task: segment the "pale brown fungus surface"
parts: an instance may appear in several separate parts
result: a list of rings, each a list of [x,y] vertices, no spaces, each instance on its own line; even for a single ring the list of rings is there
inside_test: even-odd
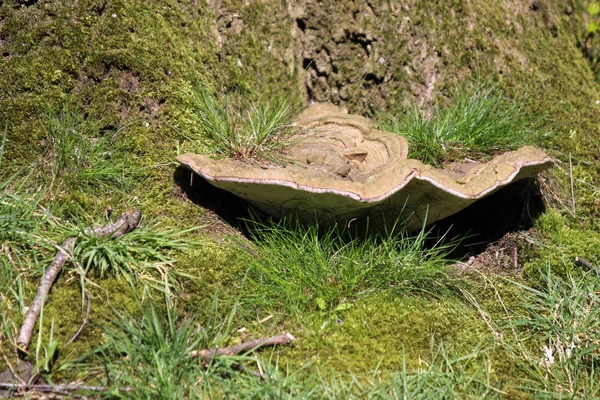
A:
[[[400,218],[406,221],[407,229],[417,229],[458,212],[478,200],[513,182],[536,174],[552,166],[553,160],[542,151],[530,146],[498,155],[486,163],[474,162],[454,163],[442,169],[426,165],[417,160],[407,158],[408,146],[404,137],[393,133],[374,130],[367,118],[347,114],[331,104],[315,104],[307,108],[297,119],[296,124],[306,128],[292,139],[292,145],[284,152],[288,162],[283,165],[264,166],[233,159],[218,159],[196,154],[182,154],[177,157],[178,161],[216,186],[244,199],[267,214],[277,217],[294,215],[305,221],[317,220],[323,226],[368,216],[375,222],[383,220],[393,222]]]

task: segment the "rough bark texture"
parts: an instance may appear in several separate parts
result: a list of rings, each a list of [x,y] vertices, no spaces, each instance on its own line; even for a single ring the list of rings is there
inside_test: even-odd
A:
[[[127,134],[141,136],[136,149],[143,154],[151,151],[146,144],[173,128],[194,129],[186,117],[186,101],[181,95],[182,84],[200,79],[221,94],[236,92],[250,98],[269,98],[272,94],[298,92],[306,101],[326,101],[348,106],[351,112],[374,116],[386,111],[399,115],[406,106],[426,107],[449,96],[456,85],[471,78],[495,81],[510,95],[529,94],[531,101],[529,112],[552,113],[553,124],[567,130],[579,126],[597,111],[594,102],[600,98],[590,67],[580,47],[585,29],[585,2],[549,0],[459,1],[434,2],[411,0],[392,2],[384,0],[323,2],[312,0],[279,2],[212,0],[205,2],[174,2],[167,6],[159,2],[59,2],[4,2],[0,7],[0,44],[5,62],[0,67],[0,73],[7,78],[2,84],[1,116],[9,122],[11,158],[26,156],[20,143],[43,140],[43,126],[37,117],[39,110],[67,94],[74,104],[82,104],[87,116],[102,119],[102,125],[115,128],[140,118],[150,125],[130,127]],[[597,141],[588,139],[597,134],[598,123],[584,122],[587,141],[597,150]],[[156,141],[158,151],[164,143]]]

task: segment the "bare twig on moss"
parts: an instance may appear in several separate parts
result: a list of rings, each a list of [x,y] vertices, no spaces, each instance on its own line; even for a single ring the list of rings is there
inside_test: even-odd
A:
[[[85,295],[87,299],[87,307],[86,314],[82,323],[82,324],[78,330],[73,336],[66,344],[65,346],[72,344],[81,333],[86,325],[89,319],[89,316],[91,308],[91,299],[88,291],[85,291]]]
[[[598,276],[600,276],[600,270],[592,265],[592,264],[583,258],[578,256],[578,257],[575,258],[575,262],[580,264],[587,268],[588,269],[593,272]]]
[[[142,216],[141,212],[137,211],[132,213],[127,212],[123,213],[115,223],[108,225],[104,227],[88,228],[84,232],[89,235],[94,234],[94,233],[100,237],[111,235],[111,238],[117,238],[134,229],[138,226]]]
[[[50,289],[56,279],[71,251],[75,242],[75,237],[68,237],[63,243],[51,264],[42,278],[41,282],[34,299],[26,314],[25,319],[21,327],[17,340],[17,344],[22,350],[26,351],[30,342],[34,326],[40,313],[42,305],[45,304]]]
[[[27,384],[5,383],[0,383],[0,389],[29,390],[41,392],[47,392],[60,393],[65,392],[82,390],[89,391],[94,391],[103,392],[109,390],[108,388],[101,386],[72,385],[58,385],[54,386],[46,384]],[[129,392],[133,391],[133,387],[121,387],[118,391],[125,392]]]
[[[13,377],[21,383],[19,384],[26,384],[25,380],[21,377],[19,373],[17,373],[17,372],[10,362],[7,357],[3,354],[3,357]],[[4,375],[2,374],[0,374],[0,375]]]
[[[69,257],[75,243],[76,237],[69,237],[63,243],[51,264],[42,278],[35,297],[26,314],[25,319],[21,327],[17,340],[17,345],[23,352],[27,352],[28,347],[31,340],[32,333],[43,304],[47,302],[49,292],[53,284],[60,272],[64,264]],[[112,238],[117,238],[134,229],[138,226],[141,219],[141,213],[136,211],[135,213],[124,212],[115,223],[103,227],[87,228],[84,232],[89,235],[94,234],[101,236],[106,236],[111,235]]]
[[[201,357],[205,363],[209,363],[215,356],[231,356],[252,351],[262,347],[288,344],[295,339],[290,333],[280,335],[271,337],[252,340],[244,343],[229,347],[214,349],[206,349],[199,351],[193,351],[189,353],[192,358]]]

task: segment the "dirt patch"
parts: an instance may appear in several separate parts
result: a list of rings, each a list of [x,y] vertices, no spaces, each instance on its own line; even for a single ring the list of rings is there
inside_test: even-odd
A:
[[[522,271],[522,264],[519,260],[519,249],[527,240],[518,233],[511,232],[506,234],[497,241],[489,245],[480,253],[472,256],[463,262],[456,263],[454,266],[464,271],[474,270],[490,274],[509,276],[519,276]]]

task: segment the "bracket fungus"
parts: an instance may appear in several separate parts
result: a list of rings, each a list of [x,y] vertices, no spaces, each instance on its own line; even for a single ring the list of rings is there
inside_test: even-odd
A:
[[[294,123],[306,129],[293,137],[292,144],[285,152],[285,165],[261,165],[231,158],[218,159],[196,154],[181,154],[176,158],[179,162],[214,185],[246,200],[255,207],[274,217],[293,215],[304,221],[317,221],[324,226],[367,217],[372,221],[403,221],[408,229],[417,229],[458,212],[478,200],[513,182],[536,174],[551,167],[554,161],[542,151],[530,146],[501,154],[486,162],[456,162],[439,169],[408,157],[408,144],[401,135],[373,129],[367,119],[361,116],[346,114],[332,104],[315,104],[307,108]]]

